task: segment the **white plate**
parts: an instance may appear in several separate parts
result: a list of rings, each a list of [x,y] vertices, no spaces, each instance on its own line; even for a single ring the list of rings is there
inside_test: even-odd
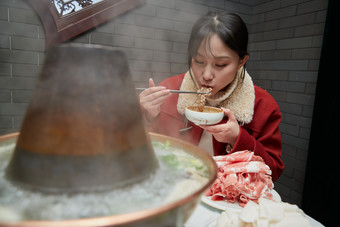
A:
[[[217,223],[217,220],[214,220],[212,221],[205,226],[206,227],[216,227]]]
[[[310,223],[311,227],[326,227],[323,225],[319,222],[310,217],[311,216],[306,215],[307,218]],[[206,223],[205,227],[216,227],[217,223],[217,220],[218,218],[214,220],[211,220],[207,223]]]
[[[205,204],[209,206],[223,211],[226,210],[230,210],[238,212],[241,212],[242,208],[239,204],[238,202],[232,203],[231,203],[224,201],[215,201],[211,200],[211,196],[206,197],[208,196],[203,195],[201,201]],[[272,193],[274,201],[281,202],[281,198],[279,194],[274,190],[272,190]]]

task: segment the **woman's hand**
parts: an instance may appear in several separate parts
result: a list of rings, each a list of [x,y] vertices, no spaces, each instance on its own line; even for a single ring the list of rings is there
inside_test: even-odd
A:
[[[159,115],[161,109],[161,105],[163,104],[167,97],[171,96],[170,90],[162,86],[155,86],[154,82],[150,77],[149,82],[149,88],[140,93],[139,97],[140,99],[140,103],[145,112],[144,111],[147,122],[151,122]]]
[[[221,108],[224,112],[228,119],[226,123],[222,124],[212,125],[200,125],[200,127],[207,131],[209,133],[213,135],[216,140],[223,143],[227,143],[233,146],[234,146],[237,140],[240,130],[239,125],[235,117],[231,111],[229,109]]]

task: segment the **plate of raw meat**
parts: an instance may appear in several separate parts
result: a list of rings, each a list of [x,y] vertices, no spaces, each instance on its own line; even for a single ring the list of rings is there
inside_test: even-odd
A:
[[[239,210],[246,205],[249,200],[257,202],[259,198],[265,198],[277,201],[281,201],[279,194],[273,189],[274,185],[272,181],[270,168],[265,163],[261,157],[248,150],[235,152],[227,155],[214,156],[218,169],[217,179],[214,182],[206,192],[202,199],[205,204],[223,210],[228,209]]]
[[[201,199],[202,202],[207,205],[214,208],[218,209],[222,211],[226,210],[230,210],[234,211],[241,212],[243,207],[239,205],[241,204],[240,203],[236,201],[234,203],[228,202],[225,200],[215,201],[211,199],[211,196],[207,196],[203,195]],[[281,202],[281,198],[279,194],[274,190],[271,191],[272,195],[272,198],[274,201]]]

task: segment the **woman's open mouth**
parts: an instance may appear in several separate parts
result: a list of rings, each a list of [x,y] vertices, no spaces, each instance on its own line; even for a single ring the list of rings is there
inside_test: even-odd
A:
[[[201,87],[208,88],[209,88],[213,89],[213,86],[205,84],[202,84]]]

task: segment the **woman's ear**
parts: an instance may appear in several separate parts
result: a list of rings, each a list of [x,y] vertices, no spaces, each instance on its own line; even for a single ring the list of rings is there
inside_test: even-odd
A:
[[[245,65],[249,58],[249,55],[246,55],[241,59],[240,60],[238,68],[239,69],[243,66]]]

